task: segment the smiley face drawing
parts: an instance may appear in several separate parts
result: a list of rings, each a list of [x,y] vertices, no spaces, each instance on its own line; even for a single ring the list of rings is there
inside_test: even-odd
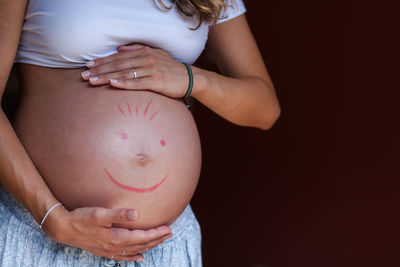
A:
[[[157,183],[149,187],[135,187],[124,184],[118,181],[118,179],[111,174],[105,167],[104,170],[107,176],[112,183],[121,188],[132,192],[141,193],[151,192],[155,190],[165,182],[169,175],[167,174]],[[127,118],[131,117],[133,118],[138,117],[142,117],[150,121],[152,121],[156,116],[158,112],[156,111],[150,115],[148,115],[150,106],[152,102],[151,99],[147,104],[145,109],[142,114],[140,110],[139,104],[137,104],[135,109],[133,110],[129,104],[130,103],[126,103],[127,110],[124,110],[118,103],[117,107],[119,111],[123,116]],[[123,140],[127,140],[129,137],[127,133],[123,129],[119,129],[113,133],[118,136]],[[141,165],[145,166],[149,158],[144,154],[137,154],[137,160]],[[159,145],[163,147],[166,146],[169,141],[168,136],[163,136],[159,141]]]

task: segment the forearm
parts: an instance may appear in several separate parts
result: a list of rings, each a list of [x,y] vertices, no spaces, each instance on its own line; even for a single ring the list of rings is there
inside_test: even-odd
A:
[[[0,183],[30,212],[38,223],[39,223],[48,209],[56,203],[58,202],[37,170],[24,148],[7,118],[2,110],[0,110]]]
[[[270,129],[280,115],[280,107],[272,84],[270,84],[257,77],[232,78],[218,74],[218,73],[206,70],[193,66],[192,68],[194,75],[194,84],[192,96],[219,115],[225,119],[235,124],[242,126],[247,126],[256,127],[262,129]]]

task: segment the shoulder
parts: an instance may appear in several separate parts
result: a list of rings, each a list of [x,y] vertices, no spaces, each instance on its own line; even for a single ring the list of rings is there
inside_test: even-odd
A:
[[[232,19],[240,15],[245,13],[247,10],[243,0],[227,0],[226,3],[226,8],[223,9],[219,18],[215,24],[219,24]]]

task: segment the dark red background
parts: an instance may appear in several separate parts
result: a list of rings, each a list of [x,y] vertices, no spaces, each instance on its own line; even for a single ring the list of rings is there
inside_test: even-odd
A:
[[[238,127],[223,120],[199,104],[195,105],[194,112],[201,136],[203,148],[203,166],[201,179],[192,204],[202,227],[204,266],[293,267],[313,267],[400,266],[399,253],[399,171],[399,97],[398,64],[399,7],[394,1],[310,0],[251,1],[246,3],[248,20],[259,45],[277,91],[282,108],[282,115],[270,131]],[[200,66],[212,68],[203,57],[200,61]],[[13,109],[13,101],[4,103],[8,110]],[[10,80],[11,87],[15,82],[15,78]]]
[[[281,117],[270,131],[264,131],[240,127],[229,124],[198,104],[195,111],[203,144],[204,161],[201,180],[192,204],[203,230],[204,266],[295,267],[400,266],[399,253],[399,167],[399,83],[398,79],[399,61],[399,6],[387,1],[302,0],[252,1],[246,3],[248,21],[257,40],[276,88],[282,108]]]

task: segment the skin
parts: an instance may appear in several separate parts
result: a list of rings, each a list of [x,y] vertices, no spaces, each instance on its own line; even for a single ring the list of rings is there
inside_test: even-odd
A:
[[[215,73],[195,66],[191,66],[195,81],[191,95],[219,115],[232,123],[243,126],[254,127],[266,130],[271,128],[280,115],[280,106],[271,80],[255,40],[251,32],[244,14],[231,20],[221,23],[210,28],[208,42],[204,53],[209,54],[208,58],[213,58],[221,73]],[[149,90],[175,98],[183,97],[187,91],[188,77],[186,66],[176,61],[165,51],[140,44],[132,44],[118,47],[119,53],[94,60],[92,65],[87,65],[89,70],[82,72],[82,78],[94,86],[108,84],[117,88],[129,90]],[[131,58],[139,79],[134,79],[131,69]]]
[[[138,193],[142,193],[151,192],[155,190],[161,185],[162,185],[164,181],[168,178],[169,175],[168,174],[158,183],[150,187],[142,188],[134,187],[123,184],[119,182],[105,169],[105,171],[107,175],[110,179],[112,183],[113,183],[119,187],[126,190]]]
[[[245,14],[210,28],[206,53],[210,54],[218,67],[220,74],[192,66],[195,81],[192,96],[225,119],[237,125],[255,127],[266,130],[270,129],[280,115],[280,108],[275,91],[256,43],[247,23]],[[169,227],[163,226],[148,230],[130,230],[112,227],[113,223],[124,223],[136,220],[139,215],[132,209],[80,208],[70,211],[60,206],[51,212],[43,226],[45,233],[55,241],[82,248],[97,255],[111,258],[115,254],[114,259],[128,261],[143,259],[140,253],[161,243],[172,235]],[[130,90],[151,90],[172,97],[182,97],[186,92],[188,80],[187,72],[184,65],[174,60],[164,51],[137,44],[119,47],[120,53],[107,57],[95,60],[95,65],[89,67],[91,74],[83,78],[86,82],[89,77],[98,77],[97,82],[92,78],[91,85],[96,86],[107,83],[114,87]],[[59,202],[52,193],[37,170],[14,131],[2,109],[0,115],[0,170],[1,184],[32,214],[36,221],[40,222],[46,212],[55,204]],[[28,0],[0,1],[0,63],[0,94],[2,97],[17,49]],[[134,80],[130,69],[130,57],[133,57],[138,76],[143,78]],[[127,252],[125,256],[121,256],[123,251]],[[109,81],[116,78],[117,82]]]
[[[111,182],[120,188],[130,191],[138,193],[142,193],[151,192],[155,190],[168,178],[169,174],[166,174],[162,180],[158,183],[154,185],[145,188],[141,188],[127,185],[119,182],[107,169],[103,169],[109,178]],[[135,115],[133,115],[131,107],[129,103],[126,103],[127,109],[129,111],[124,111],[123,107],[119,104],[117,105],[118,109],[123,117],[131,116],[142,116],[139,112],[139,105],[136,105],[136,111]],[[122,140],[128,140],[128,134],[124,130],[120,129],[114,134],[119,135]],[[146,118],[148,112],[152,101],[150,100],[147,104],[144,111],[142,117]],[[159,111],[156,111],[150,115],[149,120],[152,121],[155,117]],[[164,139],[160,139],[160,145],[165,147],[166,143]],[[140,160],[143,160],[142,166],[146,164],[146,157]]]
[[[70,211],[85,207],[132,208],[138,212],[138,219],[128,223],[112,223],[113,227],[147,230],[162,225],[170,225],[179,215],[190,200],[198,178],[197,173],[200,168],[197,135],[192,115],[181,101],[148,91],[113,90],[109,85],[93,88],[79,78],[82,68],[58,69],[18,63],[16,67],[21,91],[21,104],[14,117],[12,124],[18,137],[53,194]],[[156,185],[168,173],[169,177],[153,192],[137,193],[122,189],[112,183],[105,172],[105,167],[119,183],[140,188],[146,188]],[[172,140],[163,147],[159,141],[167,136]],[[138,115],[130,115],[126,103],[130,104],[132,113],[138,106]],[[116,134],[121,128],[127,136],[125,140]],[[148,164],[143,166],[142,158],[149,159]],[[125,256],[136,252],[127,250]],[[150,120],[153,113],[158,112],[154,119]],[[189,164],[176,164],[184,161]]]

